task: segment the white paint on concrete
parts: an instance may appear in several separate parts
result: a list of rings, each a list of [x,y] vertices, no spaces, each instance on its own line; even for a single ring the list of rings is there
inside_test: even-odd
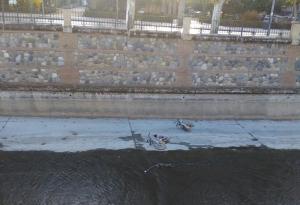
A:
[[[112,150],[142,148],[146,150],[156,150],[146,142],[148,134],[156,134],[168,136],[171,142],[167,146],[167,150],[187,150],[194,148],[218,147],[220,148],[253,146],[258,147],[263,145],[275,149],[300,149],[300,121],[193,121],[195,126],[192,132],[188,133],[176,128],[174,120],[149,119],[145,120],[109,119],[57,118],[0,117],[0,129],[1,127],[0,136],[1,150],[8,151],[32,151],[45,150],[59,152],[74,152],[98,149],[108,149]],[[131,138],[131,129],[137,134],[141,134],[144,140]]]

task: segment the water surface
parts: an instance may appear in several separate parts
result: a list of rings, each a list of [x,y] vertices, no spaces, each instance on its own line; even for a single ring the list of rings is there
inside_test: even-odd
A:
[[[161,152],[149,152],[133,150],[117,151],[94,151],[75,153],[29,152],[0,152],[0,205],[7,205],[22,204],[27,205],[58,205],[62,204],[70,205],[74,204],[109,205],[193,205],[244,205],[300,205],[300,151],[280,151],[261,149],[242,149],[238,150],[222,149],[210,149],[208,150]]]

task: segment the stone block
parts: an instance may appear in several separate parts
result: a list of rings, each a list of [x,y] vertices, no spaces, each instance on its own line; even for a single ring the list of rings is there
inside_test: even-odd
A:
[[[300,45],[300,22],[294,21],[296,22],[292,22],[291,32],[292,44],[293,45]]]
[[[191,24],[192,18],[190,17],[184,17],[183,20],[183,29],[182,34],[181,36],[183,40],[192,40],[192,35],[190,34]]]
[[[295,69],[296,71],[300,71],[300,59],[297,59],[295,63]]]

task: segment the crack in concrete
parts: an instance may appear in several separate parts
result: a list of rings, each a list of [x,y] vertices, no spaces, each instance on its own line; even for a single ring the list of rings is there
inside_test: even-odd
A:
[[[1,127],[0,132],[1,133],[6,127],[11,118],[12,117],[7,117],[9,118],[5,121],[3,126]]]
[[[265,145],[259,141],[259,139],[251,132],[246,129],[240,122],[236,120],[237,121],[235,121],[237,125],[241,127],[251,138],[251,140],[259,143],[261,147],[265,147],[267,145]]]

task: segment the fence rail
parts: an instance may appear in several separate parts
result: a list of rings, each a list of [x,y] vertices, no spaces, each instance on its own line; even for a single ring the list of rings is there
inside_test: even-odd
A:
[[[182,28],[175,23],[156,22],[151,22],[139,20],[140,21],[135,21],[135,25],[134,29],[137,30],[143,31],[160,32],[174,33],[181,32]]]
[[[121,19],[108,19],[102,18],[84,17],[78,17],[74,16],[71,18],[72,22],[72,26],[75,27],[82,27],[100,29],[113,29],[126,30],[126,21]]]
[[[4,14],[0,16],[0,22],[3,22],[4,20],[4,24],[28,24],[26,23],[33,24],[50,24],[50,25],[54,24],[58,24],[63,25],[63,15],[60,13],[43,15],[41,14],[37,14],[19,13],[4,13]]]
[[[0,24],[4,30],[8,25],[29,25],[64,26],[64,18],[62,9],[57,9],[52,13],[43,14],[12,12],[2,12],[0,15]],[[71,10],[71,21],[72,27],[76,27],[94,29],[105,29],[126,30],[126,20],[117,18],[104,18],[88,16],[87,15],[84,7]],[[220,26],[218,33],[218,35],[248,37],[263,38],[261,37],[270,38],[279,38],[290,39],[290,30],[278,29],[271,29],[269,36],[267,29],[238,26],[232,25],[234,26]],[[182,33],[182,27],[177,24],[176,20],[157,17],[157,21],[147,20],[148,19],[139,17],[134,24],[134,30],[147,31],[159,33]],[[210,35],[211,26],[209,23],[199,22],[202,20],[192,20],[190,32],[191,35]],[[163,19],[160,22],[159,19]]]
[[[255,37],[259,38],[263,37],[272,38],[282,38],[289,39],[290,37],[290,30],[280,29],[272,29],[270,30],[270,34],[268,34],[268,30],[263,28],[240,27],[234,26],[221,26],[220,25],[219,30],[217,35],[237,36],[244,37]],[[191,26],[190,33],[194,35],[210,35],[211,25],[206,23],[202,23],[197,21],[192,21]]]

